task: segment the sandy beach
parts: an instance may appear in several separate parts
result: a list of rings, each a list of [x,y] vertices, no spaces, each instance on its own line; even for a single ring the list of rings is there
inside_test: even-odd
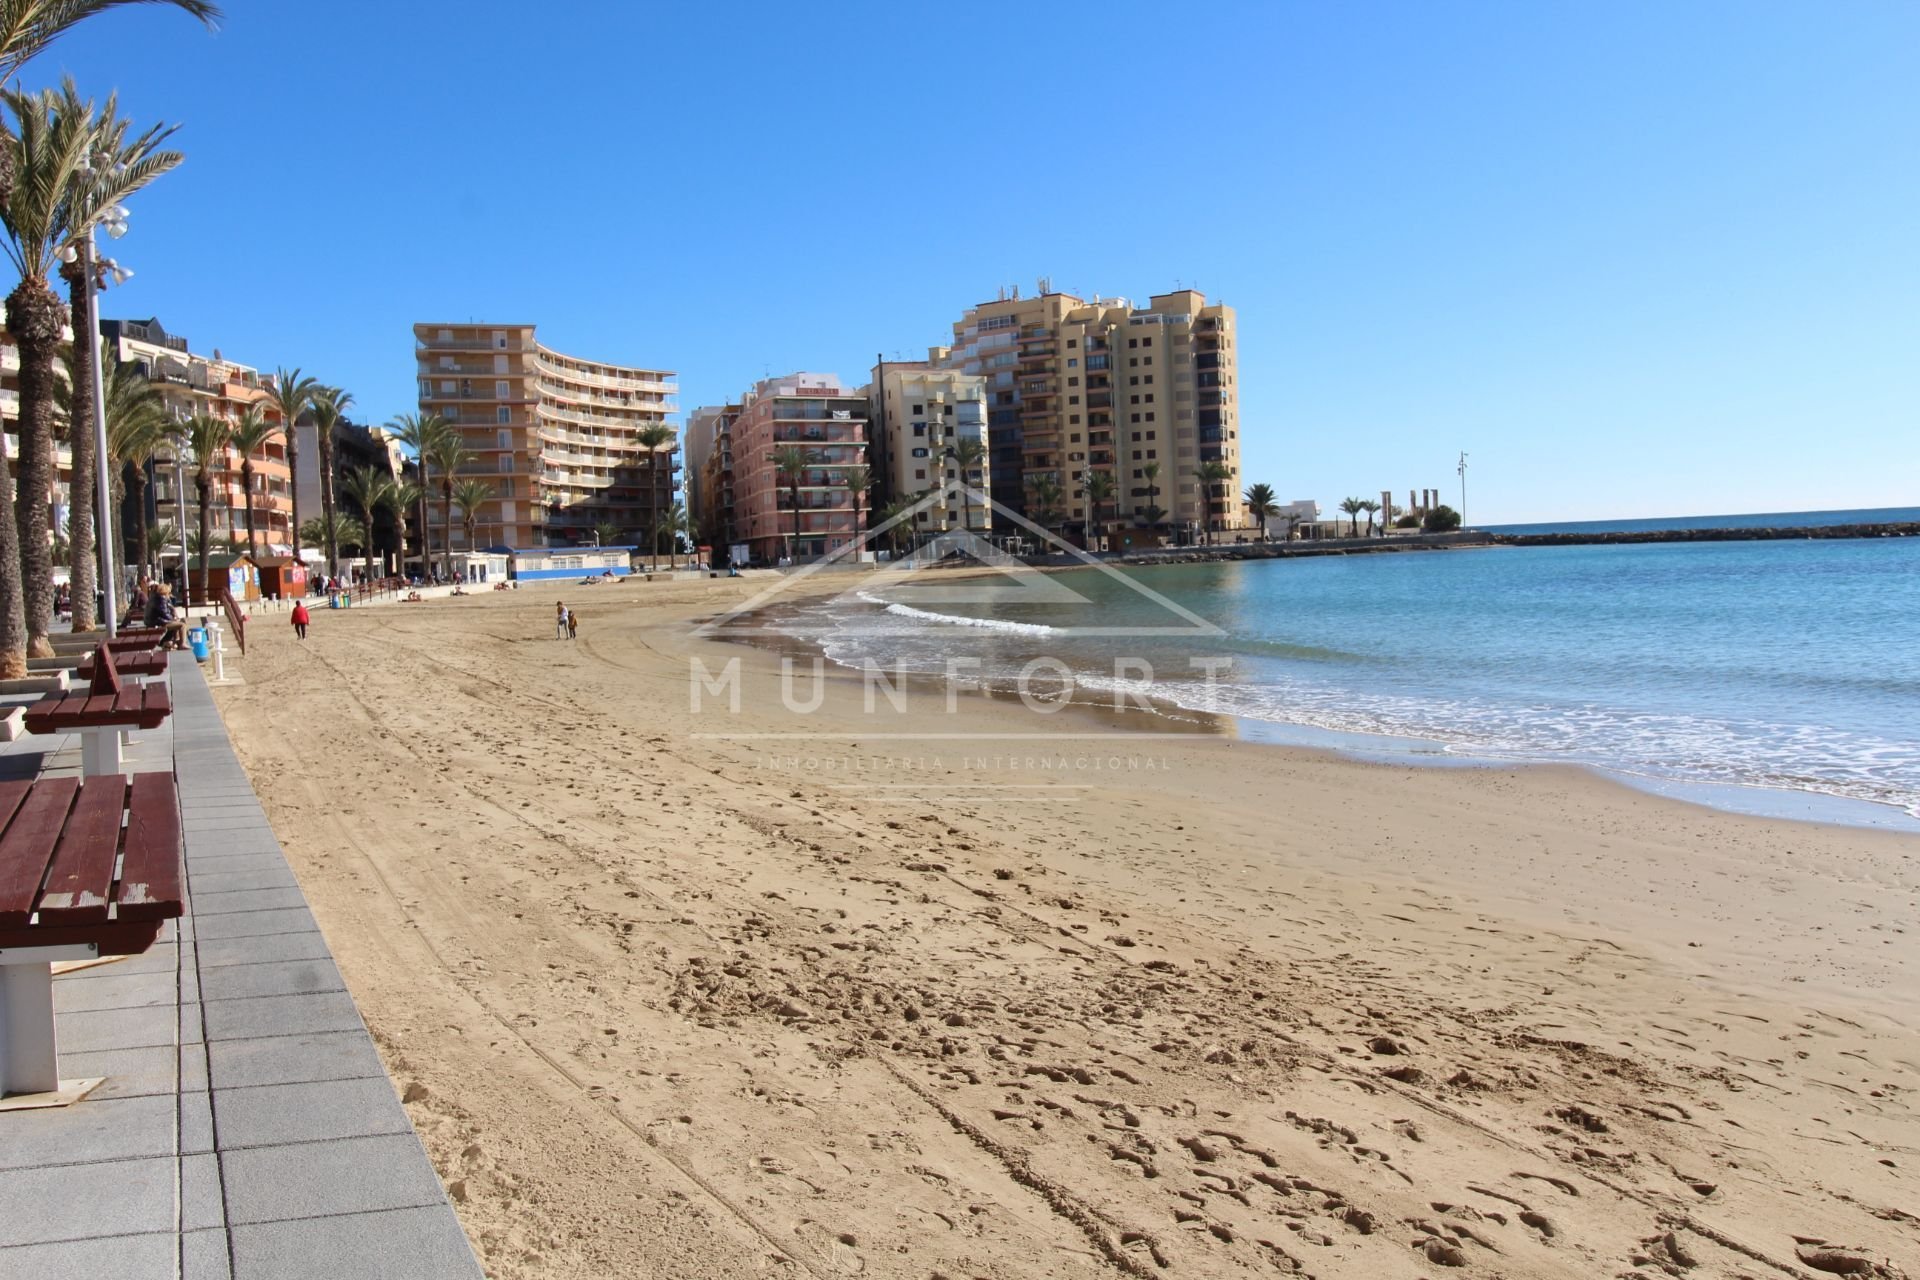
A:
[[[283,614],[258,617],[238,683],[217,691],[236,745],[488,1273],[498,1280],[782,1276],[957,1280],[1093,1277],[1917,1277],[1920,1264],[1920,837],[1743,817],[1649,796],[1573,769],[1413,769],[1237,741],[1217,727],[913,689],[906,711],[868,714],[859,682],[836,676],[805,716],[783,706],[778,653],[696,638],[692,623],[747,598],[764,580],[517,591],[314,615],[311,639],[296,643]],[[740,661],[740,711],[691,708],[690,657],[712,670]],[[553,639],[554,597],[579,605],[579,640]]]

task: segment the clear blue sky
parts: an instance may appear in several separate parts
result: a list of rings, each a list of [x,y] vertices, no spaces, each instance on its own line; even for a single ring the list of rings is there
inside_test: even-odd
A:
[[[1004,282],[1135,296],[1190,284],[1239,308],[1245,472],[1293,499],[1455,485],[1455,452],[1471,451],[1469,515],[1477,522],[1920,504],[1920,5],[1887,2],[1238,4],[781,5],[233,0],[217,35],[170,11],[113,12],[53,47],[21,81],[35,87],[70,69],[88,93],[120,88],[125,113],[180,123],[187,164],[140,196],[120,256],[139,273],[106,313],[160,317],[196,345],[266,368],[284,361],[348,386],[375,421],[414,407],[410,323],[422,318],[531,320],[560,349],[680,371],[683,407],[723,400],[769,370],[831,369],[858,383],[876,351],[916,352]]]

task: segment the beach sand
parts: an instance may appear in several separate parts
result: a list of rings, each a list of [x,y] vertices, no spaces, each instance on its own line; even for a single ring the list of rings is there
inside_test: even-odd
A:
[[[1035,713],[1014,702],[916,689],[905,713],[866,714],[859,683],[836,677],[811,715],[782,707],[777,653],[696,639],[688,622],[746,598],[763,580],[544,589],[316,615],[304,645],[276,614],[256,621],[241,683],[218,691],[239,751],[491,1277],[1230,1277],[1920,1276],[1920,838],[1714,813],[1568,769],[1413,769],[1249,743],[1141,714]],[[743,663],[741,712],[691,711],[688,657]],[[579,606],[579,641],[552,639],[554,597]]]

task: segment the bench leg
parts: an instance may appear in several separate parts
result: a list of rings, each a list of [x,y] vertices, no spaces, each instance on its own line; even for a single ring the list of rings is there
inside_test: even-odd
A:
[[[59,1090],[51,963],[43,962],[0,964],[0,1095],[53,1093]]]
[[[82,730],[83,777],[111,776],[122,772],[121,744],[121,729],[113,728]]]

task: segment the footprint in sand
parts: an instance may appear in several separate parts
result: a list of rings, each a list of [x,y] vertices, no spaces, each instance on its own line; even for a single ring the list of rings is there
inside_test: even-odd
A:
[[[857,1239],[852,1233],[832,1231],[816,1221],[803,1219],[794,1224],[793,1232],[819,1256],[826,1259],[837,1274],[854,1275],[864,1272],[867,1263],[857,1250]]]

